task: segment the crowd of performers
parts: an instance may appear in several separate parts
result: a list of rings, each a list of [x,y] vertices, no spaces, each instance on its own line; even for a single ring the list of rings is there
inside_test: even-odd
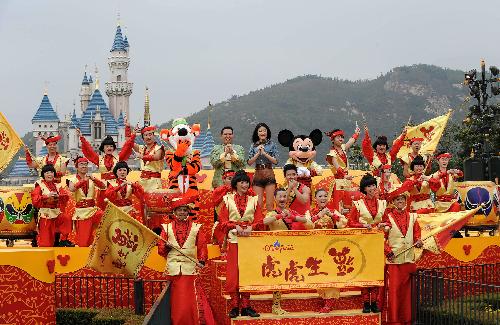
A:
[[[41,179],[36,182],[32,197],[34,206],[38,209],[38,246],[74,246],[67,237],[74,229],[77,246],[89,246],[93,239],[93,231],[102,217],[106,198],[135,218],[139,214],[132,202],[133,196],[143,202],[146,193],[162,189],[161,174],[165,163],[170,170],[167,188],[176,192],[170,203],[172,217],[169,223],[154,222],[147,225],[161,236],[158,252],[167,259],[166,273],[172,280],[172,319],[174,324],[213,323],[213,316],[196,276],[207,260],[207,243],[219,244],[227,262],[226,290],[231,297],[229,317],[245,316],[259,317],[258,313],[250,304],[250,293],[239,292],[238,277],[238,237],[247,236],[254,230],[291,230],[358,228],[377,229],[385,233],[386,287],[362,288],[364,313],[377,312],[387,307],[388,323],[410,324],[410,275],[415,269],[413,248],[397,254],[411,246],[422,247],[417,214],[460,211],[460,207],[454,195],[456,179],[462,176],[462,171],[447,168],[451,154],[442,151],[433,156],[420,154],[422,138],[410,138],[411,152],[401,159],[405,179],[400,180],[390,171],[406,135],[406,130],[389,146],[387,138],[381,135],[373,143],[366,125],[361,149],[370,166],[371,172],[364,175],[355,189],[349,171],[348,152],[362,132],[358,127],[347,142],[344,131],[337,129],[324,133],[331,140],[331,149],[325,159],[335,178],[326,188],[312,188],[312,177],[323,174],[322,167],[314,161],[317,145],[322,142],[323,132],[315,130],[308,135],[294,135],[291,131],[283,130],[278,133],[278,143],[289,149],[289,156],[282,169],[278,170],[278,145],[272,140],[270,127],[260,122],[255,128],[247,156],[243,147],[233,144],[234,131],[229,125],[220,131],[221,143],[214,147],[209,159],[214,169],[212,198],[215,220],[211,238],[204,237],[200,224],[196,223],[197,175],[201,168],[199,152],[191,149],[200,127],[189,126],[184,119],[176,119],[169,130],[160,135],[172,148],[167,149],[157,142],[154,126],[128,131],[127,139],[119,153],[115,141],[108,136],[102,142],[98,152],[80,135],[83,156],[74,159],[76,174],[66,178],[66,184],[61,184],[61,178],[66,175],[69,161],[57,152],[58,135],[44,139],[49,153],[44,157],[32,157],[26,147],[26,158],[29,166],[40,170]],[[317,291],[324,301],[320,313],[329,313],[340,294],[339,289],[322,289]],[[126,179],[130,169],[126,161],[133,154],[141,161],[139,182],[130,182]],[[274,292],[272,312],[279,315],[287,313],[280,306],[281,293]],[[73,215],[68,215],[65,207],[71,195],[77,205]],[[88,173],[90,163],[97,166],[101,177],[95,177]],[[277,184],[274,172],[283,172],[286,184]],[[144,145],[135,144],[136,133],[142,137]],[[437,162],[438,170],[430,175],[433,160]],[[242,170],[248,166],[255,168],[252,174]]]

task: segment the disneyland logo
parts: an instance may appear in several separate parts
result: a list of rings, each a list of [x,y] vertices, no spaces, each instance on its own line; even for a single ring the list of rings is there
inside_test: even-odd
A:
[[[265,245],[263,249],[267,252],[279,252],[281,253],[283,251],[294,251],[295,249],[293,244],[286,245],[282,245],[279,241],[280,240],[276,240],[273,245]]]

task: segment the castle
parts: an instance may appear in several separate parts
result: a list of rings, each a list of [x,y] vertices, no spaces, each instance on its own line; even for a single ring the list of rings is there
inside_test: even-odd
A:
[[[128,81],[128,69],[130,62],[128,37],[123,35],[120,24],[118,24],[108,60],[108,65],[111,75],[111,80],[105,83],[105,92],[108,97],[109,106],[104,99],[100,89],[99,79],[97,69],[93,79],[85,70],[80,90],[80,111],[78,115],[75,108],[71,114],[61,120],[51,104],[46,91],[38,108],[32,119],[32,128],[35,145],[34,151],[36,155],[42,155],[47,151],[40,136],[44,137],[56,134],[60,134],[62,138],[59,149],[63,153],[70,157],[74,157],[80,153],[80,143],[76,129],[80,129],[81,133],[93,146],[97,150],[102,140],[108,135],[112,136],[120,149],[125,141],[125,126],[126,118],[130,116],[129,99],[133,89],[133,84]],[[146,93],[145,122],[149,123],[149,99]]]

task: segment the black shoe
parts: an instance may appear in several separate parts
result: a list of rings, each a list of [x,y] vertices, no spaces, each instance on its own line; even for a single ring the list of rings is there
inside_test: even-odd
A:
[[[241,316],[259,317],[260,315],[251,307],[245,307],[247,308],[242,308],[241,312]]]
[[[369,302],[364,302],[364,306],[362,312],[365,313],[370,313],[371,311],[371,307]]]
[[[233,307],[235,308],[232,308],[228,315],[229,315],[230,318],[235,318],[239,316],[239,308],[237,307]]]
[[[75,243],[74,245],[71,241],[67,240],[63,240],[59,242],[59,247],[75,247]]]
[[[375,313],[379,313],[381,312],[377,305],[377,302],[372,302],[371,306],[370,310],[371,308],[371,312]]]

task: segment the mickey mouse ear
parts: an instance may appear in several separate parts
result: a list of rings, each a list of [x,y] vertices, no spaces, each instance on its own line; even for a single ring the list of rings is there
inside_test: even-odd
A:
[[[290,147],[293,141],[294,135],[290,130],[284,129],[285,130],[281,130],[278,134],[278,141],[282,146],[286,147]]]

